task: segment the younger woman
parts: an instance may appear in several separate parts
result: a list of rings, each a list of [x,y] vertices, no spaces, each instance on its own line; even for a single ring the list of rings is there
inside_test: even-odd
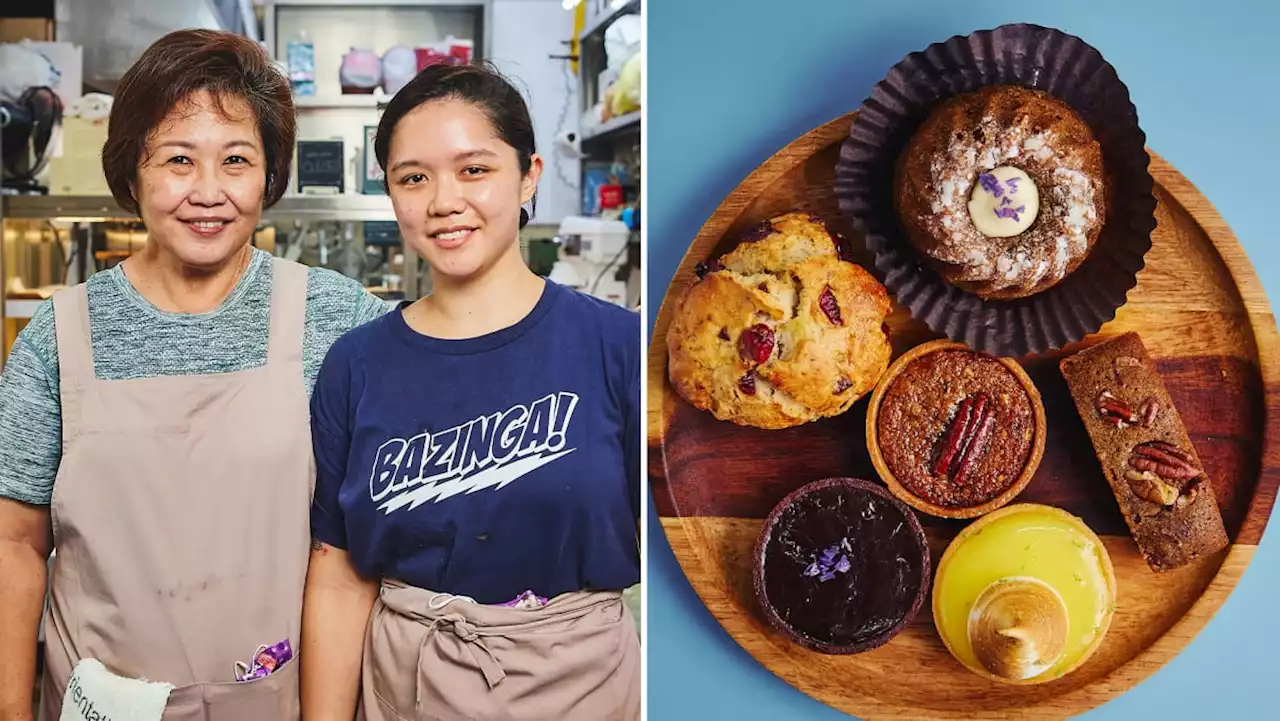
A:
[[[501,75],[477,66],[431,66],[401,90],[386,108],[374,145],[404,238],[429,264],[435,292],[339,339],[322,367],[312,408],[318,478],[312,515],[313,549],[305,597],[302,662],[304,715],[308,720],[351,719],[357,704],[366,719],[639,719],[639,648],[635,627],[619,592],[638,581],[640,316],[541,279],[522,262],[518,240],[541,173],[530,116],[521,96]]]

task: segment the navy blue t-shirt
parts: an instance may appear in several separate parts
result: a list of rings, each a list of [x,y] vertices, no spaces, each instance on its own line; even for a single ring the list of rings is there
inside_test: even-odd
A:
[[[311,403],[317,478],[311,522],[315,539],[348,550],[357,572],[368,578],[394,578],[422,588],[468,596],[483,604],[505,603],[526,590],[548,598],[569,591],[623,589],[640,581],[637,523],[640,505],[640,315],[548,281],[536,307],[516,325],[475,339],[447,340],[427,337],[411,329],[398,310],[347,333],[333,345],[320,371]]]

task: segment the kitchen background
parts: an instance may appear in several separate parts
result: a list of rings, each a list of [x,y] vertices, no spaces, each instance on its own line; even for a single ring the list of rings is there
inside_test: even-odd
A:
[[[172,30],[193,27],[225,29],[260,41],[291,79],[299,119],[292,187],[282,201],[265,213],[254,244],[309,265],[327,267],[363,281],[367,288],[392,303],[429,293],[427,268],[402,242],[372,154],[372,133],[388,98],[427,64],[491,61],[525,90],[545,164],[534,217],[520,238],[527,263],[541,275],[626,307],[640,306],[640,74],[643,58],[640,0],[167,0],[49,0],[0,9],[0,339],[0,369],[16,337],[40,303],[60,287],[74,284],[128,257],[146,242],[146,228],[112,201],[101,170],[100,155],[115,84],[150,44]],[[639,624],[640,595],[638,586],[626,593]]]
[[[641,2],[637,0],[178,0],[48,0],[22,18],[0,9],[0,123],[3,127],[3,189],[0,194],[3,251],[0,255],[0,365],[26,319],[54,290],[122,260],[145,242],[146,229],[112,202],[99,163],[113,86],[149,44],[171,30],[187,27],[222,28],[261,41],[293,81],[299,132],[290,194],[266,213],[254,243],[283,256],[344,272],[389,301],[417,298],[430,291],[424,266],[401,242],[372,151],[373,131],[386,101],[418,70],[432,63],[492,62],[526,91],[545,165],[534,218],[521,237],[530,266],[544,276],[630,308],[639,304]]]

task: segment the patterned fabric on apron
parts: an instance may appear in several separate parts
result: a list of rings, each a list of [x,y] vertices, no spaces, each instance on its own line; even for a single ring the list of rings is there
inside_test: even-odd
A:
[[[637,721],[640,717],[640,648],[634,620],[618,592],[576,592],[558,596],[543,607],[525,610],[478,604],[463,598],[432,592],[390,580],[384,581],[367,630],[362,677],[363,690],[359,720],[378,721]]]
[[[259,647],[287,640],[298,650],[301,604],[309,551],[309,506],[314,480],[307,395],[302,380],[302,341],[305,324],[307,269],[279,259],[274,264],[267,363],[263,367],[227,374],[106,381],[95,379],[86,291],[82,284],[53,297],[62,381],[63,453],[51,507],[57,553],[52,571],[40,720],[57,720],[69,675],[79,659],[99,659],[112,673],[174,684],[164,716],[165,721],[285,721],[299,718],[298,658],[259,680],[236,683],[235,662],[248,662]]]

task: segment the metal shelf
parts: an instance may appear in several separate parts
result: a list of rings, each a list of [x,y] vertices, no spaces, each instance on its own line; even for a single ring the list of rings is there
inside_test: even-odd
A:
[[[342,194],[329,196],[319,195],[287,195],[274,206],[263,213],[263,221],[299,220],[394,221],[395,217],[389,197],[381,195]],[[137,216],[119,208],[112,197],[106,196],[2,196],[0,200],[0,217],[30,219],[95,220],[135,220]]]
[[[294,106],[301,109],[361,108],[378,108],[389,102],[391,98],[382,93],[374,94],[351,94],[335,96],[316,96],[294,95]]]
[[[4,301],[5,318],[10,319],[30,319],[38,308],[44,301],[33,299],[13,299],[11,298]]]
[[[589,19],[579,37],[580,41],[604,30],[617,19],[625,15],[640,12],[641,8],[641,0],[632,0],[614,10],[600,15],[593,19]]]
[[[582,142],[588,142],[610,136],[619,136],[629,132],[640,133],[641,115],[639,110],[610,119],[602,124],[582,133]]]
[[[263,217],[267,221],[297,219],[301,220],[394,221],[395,217],[389,196],[381,195],[367,195],[343,194],[330,196],[290,195],[284,197],[274,206],[264,212]]]

